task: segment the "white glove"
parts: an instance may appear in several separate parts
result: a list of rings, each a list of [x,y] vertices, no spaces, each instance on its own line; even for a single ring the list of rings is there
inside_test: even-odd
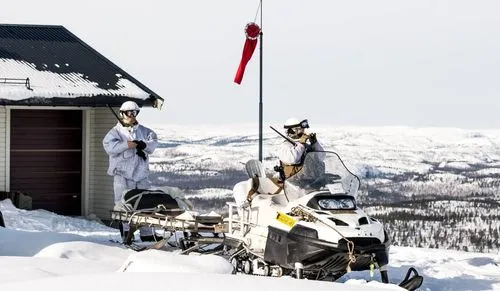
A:
[[[246,200],[241,206],[241,208],[246,208],[244,209],[251,207],[251,202],[248,200]]]

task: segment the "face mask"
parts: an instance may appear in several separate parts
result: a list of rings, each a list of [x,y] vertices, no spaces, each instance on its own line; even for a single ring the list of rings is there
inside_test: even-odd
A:
[[[293,138],[300,138],[304,133],[304,129],[300,127],[293,127],[295,128],[290,128],[288,131],[288,135]]]

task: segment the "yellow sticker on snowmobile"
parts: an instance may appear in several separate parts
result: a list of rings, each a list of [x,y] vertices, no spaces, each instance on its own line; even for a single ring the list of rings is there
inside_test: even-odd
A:
[[[296,224],[296,220],[292,217],[286,214],[279,212],[277,213],[276,219],[282,223],[290,227],[292,227]]]

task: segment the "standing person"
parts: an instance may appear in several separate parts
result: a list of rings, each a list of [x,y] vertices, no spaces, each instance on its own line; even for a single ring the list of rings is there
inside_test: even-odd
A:
[[[150,183],[148,179],[149,173],[149,157],[157,147],[157,134],[152,130],[138,123],[136,118],[140,111],[139,105],[132,101],[126,101],[121,106],[119,110],[121,119],[106,135],[103,140],[103,146],[106,152],[109,156],[109,166],[107,174],[114,177],[114,183],[113,181],[115,210],[122,210],[122,197],[127,190],[134,189],[150,189]],[[142,227],[140,230],[141,241],[148,241],[154,240],[154,234],[152,229],[148,227]],[[122,233],[123,236],[129,229],[129,225],[124,223]]]

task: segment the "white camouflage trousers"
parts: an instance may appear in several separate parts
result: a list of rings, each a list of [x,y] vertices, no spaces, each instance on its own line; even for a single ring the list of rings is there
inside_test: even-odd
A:
[[[144,179],[140,181],[136,182],[137,181],[130,180],[118,175],[115,175],[113,184],[114,190],[114,199],[115,205],[121,205],[122,198],[125,193],[129,190],[134,189],[150,189],[150,183],[148,179]],[[142,227],[138,230],[140,231],[140,236],[149,236],[153,235],[154,228],[148,227]],[[129,231],[130,227],[129,223],[123,223],[123,227],[124,231]]]

